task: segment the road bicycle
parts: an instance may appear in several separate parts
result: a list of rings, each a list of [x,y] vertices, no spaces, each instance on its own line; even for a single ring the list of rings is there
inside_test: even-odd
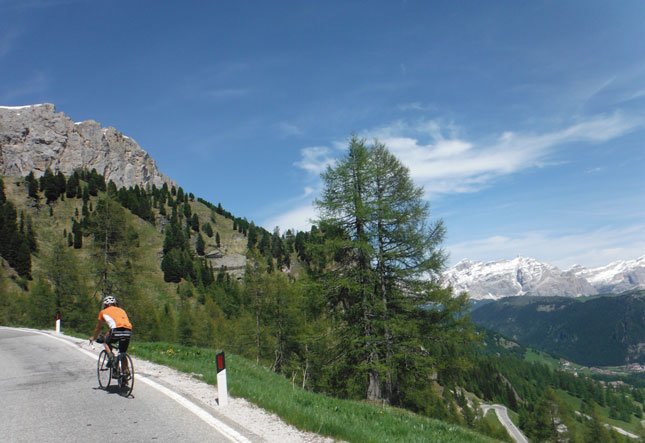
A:
[[[125,352],[120,352],[119,347],[119,341],[114,344],[110,343],[109,346],[115,356],[113,361],[110,362],[109,354],[104,349],[100,352],[97,363],[97,375],[99,384],[101,388],[107,390],[112,380],[116,380],[119,394],[127,398],[131,393],[134,385],[135,373],[133,363],[131,357]],[[97,343],[104,343],[104,336],[100,335],[96,340]]]

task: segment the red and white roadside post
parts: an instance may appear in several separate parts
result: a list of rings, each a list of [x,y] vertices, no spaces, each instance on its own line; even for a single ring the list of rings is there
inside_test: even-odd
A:
[[[216,355],[217,375],[218,397],[218,402],[219,406],[226,406],[228,402],[227,384],[225,362],[225,356],[224,352],[221,352]]]
[[[60,333],[61,319],[61,315],[58,311],[55,316],[55,332],[58,336]]]

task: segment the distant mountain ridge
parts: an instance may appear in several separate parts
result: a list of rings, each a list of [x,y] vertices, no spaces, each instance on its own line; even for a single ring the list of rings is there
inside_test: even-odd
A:
[[[487,303],[473,310],[472,319],[476,324],[498,332],[526,346],[531,346],[585,365],[596,366],[623,365],[633,363],[645,364],[645,291],[631,291],[621,295],[596,297],[585,301],[568,297],[510,297]]]
[[[452,286],[457,291],[467,291],[472,299],[479,300],[489,299],[496,300],[504,297],[529,295],[540,296],[558,296],[573,297],[606,293],[621,293],[628,290],[645,288],[645,255],[635,260],[613,262],[607,266],[596,268],[586,268],[578,265],[564,271],[552,265],[540,262],[532,258],[518,257],[514,259],[489,262],[473,262],[465,259],[445,272],[443,276],[444,283]]]
[[[51,104],[34,105],[13,107],[0,106],[0,175],[9,176],[25,176],[33,171],[38,178],[49,167],[55,174],[58,170],[69,177],[78,168],[94,169],[108,181],[112,180],[119,187],[155,185],[159,187],[166,183],[170,186],[174,182],[160,172],[154,160],[133,140],[111,127],[103,128],[98,122],[91,120],[75,123],[63,113],[56,112],[55,106]]]

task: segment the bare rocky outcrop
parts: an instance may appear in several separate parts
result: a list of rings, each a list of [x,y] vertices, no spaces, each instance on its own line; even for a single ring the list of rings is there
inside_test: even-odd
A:
[[[91,120],[75,123],[62,112],[56,112],[55,106],[50,104],[15,107],[0,107],[0,175],[13,176],[25,176],[32,171],[38,178],[47,168],[70,176],[78,168],[94,169],[108,180],[113,180],[117,187],[154,184],[159,187],[166,183],[170,186],[175,183],[159,171],[154,160],[133,140],[111,127],[103,128],[98,122]]]

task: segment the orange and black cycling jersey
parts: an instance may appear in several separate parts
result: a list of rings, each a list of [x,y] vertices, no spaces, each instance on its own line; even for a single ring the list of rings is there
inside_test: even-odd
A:
[[[113,306],[108,306],[108,307],[99,312],[98,319],[105,321],[108,325],[110,329],[119,328],[125,328],[131,330],[132,326],[125,311],[119,307]]]

